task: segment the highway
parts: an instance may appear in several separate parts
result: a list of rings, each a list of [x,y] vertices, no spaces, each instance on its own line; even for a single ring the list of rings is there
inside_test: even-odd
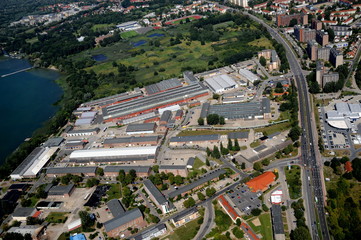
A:
[[[318,147],[316,140],[316,137],[313,132],[314,126],[313,117],[313,113],[309,98],[307,83],[297,58],[290,47],[278,32],[256,17],[246,12],[243,13],[266,27],[274,39],[285,47],[287,58],[289,62],[290,68],[294,75],[294,76],[298,90],[300,111],[300,121],[302,130],[301,143],[301,158],[305,167],[303,183],[304,181],[310,179],[310,184],[304,184],[306,189],[304,192],[307,196],[304,196],[306,210],[307,221],[310,229],[311,235],[314,240],[320,239],[329,240],[330,238],[327,226],[326,214],[324,208],[323,183],[323,179],[320,170],[322,167],[317,153]],[[321,229],[321,237],[318,232],[318,227]]]

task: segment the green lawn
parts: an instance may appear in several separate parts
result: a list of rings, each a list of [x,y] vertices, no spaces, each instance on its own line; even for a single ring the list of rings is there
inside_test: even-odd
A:
[[[273,240],[273,236],[271,218],[270,213],[266,213],[264,214],[263,214],[258,217],[260,221],[261,225],[259,226],[255,226],[252,222],[252,221],[257,218],[253,218],[247,221],[247,223],[253,230],[256,234],[260,234],[259,233],[263,236],[262,240]]]
[[[259,128],[255,129],[255,132],[262,132],[267,134],[265,135],[269,135],[277,132],[281,132],[286,130],[292,127],[290,122],[284,122],[282,123],[281,123],[273,125],[267,127]]]
[[[256,140],[250,144],[251,149],[252,148],[255,148],[261,145],[260,141],[258,140]]]
[[[242,130],[238,131],[230,130],[226,131],[220,130],[222,131],[212,130],[200,130],[196,131],[186,130],[185,131],[181,131],[177,136],[189,136],[206,135],[210,135],[215,134],[226,135],[231,132],[248,132],[248,130]]]
[[[301,187],[302,183],[300,178],[301,174],[300,167],[298,166],[291,166],[291,168],[289,171],[288,167],[285,167],[285,170],[287,182],[291,199],[297,199],[301,197],[302,195],[302,191]]]
[[[115,25],[116,24],[96,24],[90,28],[94,31],[100,30],[113,28]]]
[[[107,193],[108,197],[107,199],[108,201],[114,199],[119,199],[121,196],[120,188],[120,184],[111,184],[110,183],[111,187],[108,191]]]
[[[195,159],[194,166],[192,166],[196,169],[200,169],[202,166],[206,166],[204,165],[206,164],[197,157]]]
[[[164,238],[164,240],[166,239],[171,240],[192,240],[197,233],[198,232],[197,228],[200,226],[197,221],[199,220],[197,219],[196,219],[176,229],[172,234],[167,237]]]
[[[48,222],[53,223],[64,223],[67,219],[67,217],[68,213],[64,212],[51,212],[46,218],[45,220]]]
[[[120,34],[123,39],[126,39],[134,37],[138,35],[139,34],[135,31],[134,30],[130,31],[124,32]]]

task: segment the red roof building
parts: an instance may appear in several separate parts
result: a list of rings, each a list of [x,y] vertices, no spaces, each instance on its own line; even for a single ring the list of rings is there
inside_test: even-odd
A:
[[[252,192],[263,191],[267,190],[270,184],[276,179],[276,175],[272,172],[266,172],[261,175],[257,177],[254,178],[246,183],[246,185],[250,188]]]
[[[240,217],[236,211],[229,203],[222,194],[219,198],[218,196],[218,200],[220,204],[227,213],[231,218],[234,221],[232,222],[236,222],[237,218],[241,218]]]

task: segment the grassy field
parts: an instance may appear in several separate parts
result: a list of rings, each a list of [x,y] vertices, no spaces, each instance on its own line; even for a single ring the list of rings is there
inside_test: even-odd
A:
[[[260,234],[259,233],[263,236],[262,240],[273,240],[272,226],[271,222],[271,218],[270,213],[266,213],[264,214],[263,214],[258,217],[260,221],[261,225],[260,226],[256,226],[251,222],[256,218],[253,218],[247,221],[247,224],[253,229],[256,234]]]
[[[48,222],[53,223],[64,223],[66,221],[68,213],[60,212],[51,212],[46,218],[45,220]]]
[[[289,188],[290,198],[293,199],[297,199],[301,197],[302,195],[301,184],[302,186],[301,178],[300,180],[301,174],[300,167],[298,166],[291,166],[291,168],[289,171],[288,167],[285,167],[285,169],[286,177]]]
[[[177,136],[189,136],[206,135],[210,135],[215,134],[226,135],[231,132],[245,132],[249,130],[232,131],[234,130],[222,131],[224,130],[219,131],[215,130],[205,130],[193,131],[188,130],[180,132]]]
[[[264,37],[259,38],[261,39],[257,39],[249,43],[249,45],[254,46],[262,47],[266,49],[273,49],[272,43],[266,38]]]
[[[115,25],[116,24],[96,24],[90,28],[94,31],[100,30],[113,28]]]
[[[255,148],[261,145],[260,141],[258,140],[256,140],[250,144],[251,149],[252,148]]]
[[[206,166],[204,165],[206,164],[197,157],[195,159],[194,166],[192,166],[196,169],[198,169],[202,167],[202,166]]]
[[[197,228],[200,226],[197,221],[199,220],[197,219],[196,219],[176,229],[170,236],[163,238],[163,240],[167,240],[165,239],[172,240],[192,240],[197,233],[198,232]]]
[[[277,132],[281,132],[286,130],[290,128],[291,127],[291,123],[289,122],[283,122],[285,123],[281,123],[277,124],[262,128],[259,128],[255,129],[255,132],[262,132],[267,134],[265,135],[269,135]]]
[[[139,35],[136,31],[132,30],[134,31],[130,31],[124,32],[120,34],[123,39],[126,39],[134,37],[138,35]]]
[[[111,187],[107,193],[108,197],[108,201],[114,199],[119,199],[121,196],[120,188],[120,184],[111,184],[110,183]]]

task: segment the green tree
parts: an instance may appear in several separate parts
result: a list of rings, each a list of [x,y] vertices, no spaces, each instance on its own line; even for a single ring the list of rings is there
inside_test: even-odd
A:
[[[236,151],[240,151],[240,147],[238,141],[237,137],[236,139],[235,137],[233,150]]]
[[[217,114],[209,114],[207,117],[207,123],[210,125],[215,125],[219,123],[219,115]]]
[[[204,201],[205,199],[205,195],[203,193],[199,192],[197,194],[198,198],[200,201]]]
[[[210,166],[210,163],[208,158],[206,158],[206,166]]]
[[[183,177],[179,176],[181,175],[176,175],[174,179],[174,182],[178,185],[180,185],[184,183]]]
[[[214,187],[210,187],[206,189],[206,196],[209,197],[213,196],[216,192],[215,188]]]
[[[99,167],[98,167],[96,171],[96,174],[99,176],[103,176],[104,174],[104,169]]]
[[[221,142],[220,147],[222,155],[227,155],[229,152],[230,151],[226,148],[224,148],[222,143]]]
[[[265,58],[262,56],[261,56],[259,60],[260,64],[265,67],[267,62]]]
[[[291,240],[310,240],[312,239],[308,229],[306,227],[300,226],[302,227],[296,227],[296,229],[292,230],[290,236]]]
[[[244,234],[242,230],[238,227],[234,227],[232,230],[233,235],[238,239],[242,239],[244,236]]]
[[[263,211],[258,208],[255,208],[251,210],[251,214],[254,216],[259,216],[262,212]]]
[[[221,125],[225,125],[225,118],[222,116],[220,116],[219,119],[219,124]]]
[[[204,124],[204,118],[199,118],[198,121],[198,125],[203,126]]]
[[[89,178],[88,180],[87,178],[86,187],[89,188],[90,188],[99,184],[100,181],[96,178]]]
[[[207,156],[211,156],[212,153],[210,149],[209,148],[208,146],[206,149]]]
[[[159,165],[156,165],[152,166],[152,169],[154,173],[159,173]]]
[[[229,137],[228,139],[228,145],[227,146],[228,150],[233,150],[233,146],[232,141]]]
[[[183,204],[185,208],[189,208],[195,206],[196,202],[195,201],[192,197],[189,197],[188,199],[183,202]]]
[[[253,166],[254,170],[259,171],[262,169],[262,165],[261,162],[256,162],[256,164],[255,162]]]
[[[219,159],[221,156],[219,150],[217,146],[214,146],[212,153],[212,156],[215,158]]]
[[[125,179],[125,175],[126,175],[124,170],[122,168],[119,172],[118,177],[118,182],[119,180],[122,184],[123,183]]]
[[[80,217],[83,229],[83,230],[85,229],[89,229],[94,225],[94,221],[90,216],[88,212],[84,211],[80,211],[79,213],[79,217]]]
[[[241,167],[242,171],[243,170],[247,167],[246,166],[245,162],[242,162]]]

